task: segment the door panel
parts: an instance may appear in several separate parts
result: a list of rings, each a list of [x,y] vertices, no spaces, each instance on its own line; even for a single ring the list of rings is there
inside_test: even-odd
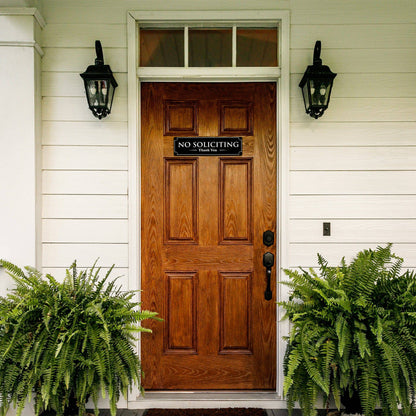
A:
[[[271,301],[265,300],[266,276],[262,258],[266,250],[276,254],[276,246],[263,246],[263,232],[268,229],[276,232],[276,92],[274,83],[197,84],[189,83],[142,83],[142,156],[142,299],[144,308],[158,311],[165,321],[149,323],[153,333],[142,338],[142,361],[145,374],[144,387],[151,390],[246,389],[275,390],[276,368],[276,317],[275,292]],[[173,136],[241,136],[243,140],[243,155],[234,157],[202,156],[173,157]],[[273,272],[271,288],[276,286]]]

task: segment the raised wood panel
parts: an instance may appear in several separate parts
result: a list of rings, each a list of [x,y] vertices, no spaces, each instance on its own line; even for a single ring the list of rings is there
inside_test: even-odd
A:
[[[42,101],[42,121],[88,121],[98,123],[96,124],[118,121],[127,121],[127,99],[122,97],[118,98],[116,93],[112,107],[111,114],[102,120],[99,120],[93,116],[92,112],[89,110],[86,98],[82,97],[44,97]]]
[[[183,276],[198,272],[198,325],[197,354],[165,354],[167,344],[165,323],[151,322],[153,333],[142,344],[142,362],[146,376],[144,388],[157,390],[274,389],[276,380],[276,332],[276,306],[274,301],[267,302],[264,298],[264,271],[259,254],[262,232],[266,229],[275,229],[276,219],[275,192],[276,174],[275,83],[143,83],[141,87],[142,120],[148,120],[142,127],[142,298],[144,307],[162,311],[163,318],[167,309],[165,274],[182,272]],[[218,135],[219,123],[218,100],[243,101],[254,101],[254,136],[250,137],[252,157],[232,158],[198,157],[198,244],[165,244],[163,206],[166,206],[164,186],[165,160],[178,160],[171,157],[171,138],[163,136],[163,102],[176,99],[199,101],[199,135],[204,136]],[[173,307],[186,323],[181,327],[189,328],[190,305],[181,296],[189,297],[178,283],[179,299]],[[184,170],[177,178],[178,189],[174,191],[182,196],[189,186],[191,171]],[[193,352],[188,328],[184,335],[176,335],[173,344],[180,350],[184,346]],[[226,236],[231,238],[227,244],[221,244],[219,210],[222,205],[225,209],[224,220]],[[224,293],[223,326],[220,332],[220,293]],[[241,279],[227,279],[221,292],[219,271],[227,277],[241,277]],[[257,316],[262,324],[248,327]],[[248,285],[248,271],[252,271],[253,277]],[[244,299],[234,298],[232,293],[243,295]],[[179,166],[188,158],[179,158]],[[250,290],[251,301],[247,302]],[[233,317],[227,316],[230,309]]]
[[[318,220],[291,220],[289,226],[289,238],[291,243],[374,243],[379,244],[391,242],[394,243],[413,243],[415,239],[416,227],[416,220],[412,219],[401,219],[393,220],[389,219],[381,220],[331,220],[331,236],[322,236],[322,221]]]
[[[47,72],[53,71],[60,72],[82,73],[88,66],[93,64],[96,56],[93,42],[87,48],[77,48],[47,47],[43,46],[44,55],[42,59],[42,71]],[[127,48],[106,48],[104,52],[105,63],[110,64],[112,71],[118,73],[127,72]]]
[[[387,97],[416,97],[416,73],[380,73],[382,74],[372,73],[368,74],[364,73],[356,74],[344,73],[340,73],[334,82],[334,86],[331,95],[331,101],[335,97],[342,97],[346,98],[351,97],[357,98],[378,97],[384,99]],[[291,97],[298,98],[302,93],[299,87],[299,83],[304,73],[291,74]]]
[[[411,24],[390,24],[372,25],[364,24],[342,25],[329,24],[323,25],[316,24],[302,25],[291,25],[291,48],[295,49],[300,48],[309,48],[313,51],[314,44],[316,39],[323,39],[324,55],[326,49],[339,48],[382,48],[386,49],[403,48],[407,48],[411,49],[415,48],[414,40],[416,37],[416,25]],[[385,37],[381,34],[389,34]],[[304,36],[307,32],[308,36]]]
[[[359,251],[370,248],[374,249],[380,244],[376,243],[351,243],[347,244],[337,243],[332,244],[318,243],[309,244],[295,243],[289,244],[288,257],[288,263],[290,268],[301,267],[318,267],[317,257],[317,253],[321,254],[329,263],[330,266],[336,266],[340,264],[341,260],[344,255],[347,262],[351,261]],[[392,248],[392,252],[404,259],[403,268],[416,267],[416,244],[401,244],[395,243]],[[385,244],[380,245],[385,246]]]
[[[252,192],[253,182],[252,159],[228,159],[224,158],[219,160],[219,189],[220,213],[219,238],[221,244],[251,244],[253,237],[253,224],[252,211],[253,207]]]
[[[219,101],[219,110],[220,126],[219,135],[238,135],[253,136],[253,102],[235,101]]]
[[[165,234],[165,243],[187,243],[196,244],[198,241],[198,162],[197,158],[189,159],[176,159],[165,159],[165,201],[164,206]]]
[[[51,243],[55,242],[60,243],[128,243],[128,220],[121,220],[72,219],[44,219],[42,222],[42,241],[45,243]]]
[[[90,47],[95,44],[97,37],[97,32],[102,43],[105,63],[111,65],[111,62],[106,57],[106,52],[107,48],[123,47],[127,47],[126,24],[117,24],[107,25],[94,21],[87,24],[78,24],[75,22],[64,25],[60,24],[48,23],[43,30],[43,36],[42,41],[44,47]],[[95,55],[92,55],[92,62],[95,58]]]
[[[107,195],[112,194],[126,195],[128,186],[128,176],[126,171],[44,171],[42,174],[42,192],[45,194],[76,194],[81,195],[92,194],[103,194]]]
[[[321,146],[409,146],[415,145],[415,126],[414,122],[376,122],[368,123],[364,122],[352,123],[291,123],[290,129],[291,143],[292,146],[316,147]]]
[[[252,354],[251,321],[251,306],[252,302],[251,295],[251,282],[252,274],[249,272],[237,272],[233,273],[227,272],[219,272],[220,286],[220,338],[219,354]]]
[[[82,268],[92,266],[96,260],[98,267],[110,267],[114,264],[117,268],[124,267],[128,267],[128,244],[52,244],[46,243],[42,245],[42,252],[43,266],[48,268],[63,267],[69,267],[75,259],[77,262],[77,266]]]
[[[164,341],[164,353],[197,354],[197,286],[198,280],[196,272],[165,272],[166,286],[166,298]]]
[[[43,164],[43,169],[58,170],[127,170],[128,164],[128,151],[126,147],[112,147],[90,146],[44,146],[42,150]]]
[[[373,98],[331,98],[329,107],[325,112],[325,116],[321,121],[328,122],[341,121],[339,122],[349,121],[353,122],[358,121],[376,122],[389,121],[403,122],[416,121],[416,97],[412,98],[391,98],[387,99]],[[305,112],[303,100],[300,96],[299,99],[291,99],[291,119],[295,122],[303,122],[311,124],[314,120],[308,115]]]
[[[85,92],[84,83],[80,76],[79,77],[79,72],[42,72],[42,96],[61,97],[85,97]],[[127,74],[115,72],[113,71],[114,76],[118,84],[115,94],[118,97],[127,97]]]
[[[94,146],[127,146],[128,139],[127,136],[127,122],[108,122],[104,124],[91,122],[71,122],[49,121],[42,122],[42,145],[61,145]]]
[[[106,218],[110,219],[119,218],[128,218],[128,200],[127,195],[43,195],[42,200],[42,218]]]
[[[348,219],[346,218],[367,219],[376,218],[383,219],[416,218],[416,195],[330,195],[312,196],[305,195],[301,196],[290,196],[289,201],[288,212],[291,219]]]
[[[166,100],[164,103],[164,135],[198,135],[198,102],[189,100],[187,101],[180,101]]]
[[[329,65],[334,72],[344,73],[355,73],[359,74],[364,73],[409,73],[413,72],[416,62],[416,54],[410,53],[408,48],[388,49],[388,59],[386,59],[386,48],[365,48],[335,49],[327,48],[326,41],[323,44],[323,50],[322,57],[326,65]],[[311,65],[313,49],[314,45],[312,43],[307,48],[301,49],[291,49],[291,73],[303,74],[306,69],[307,65]],[[335,85],[339,81],[337,77],[335,81]]]
[[[301,194],[324,194],[328,195],[357,194],[384,194],[388,195],[407,194],[415,194],[416,172],[402,171],[391,171],[387,172],[379,171],[348,172],[342,171],[317,171],[301,172],[290,172],[290,192],[292,195]]]
[[[409,147],[321,147],[317,148],[307,147],[302,147],[292,148],[290,152],[290,162],[292,170],[301,170],[305,171],[320,170],[359,170],[363,171],[368,170],[411,170],[416,169],[416,146]]]

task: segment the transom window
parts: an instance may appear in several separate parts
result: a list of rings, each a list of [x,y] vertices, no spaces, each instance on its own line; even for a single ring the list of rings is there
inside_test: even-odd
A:
[[[140,38],[139,45],[139,67],[177,67],[188,68],[193,67],[197,68],[222,67],[278,67],[278,27],[241,27],[236,25],[219,27],[202,27],[190,25],[181,27],[141,27],[139,33]]]

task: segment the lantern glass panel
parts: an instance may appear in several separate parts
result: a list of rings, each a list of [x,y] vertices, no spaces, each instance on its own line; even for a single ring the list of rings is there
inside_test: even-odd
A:
[[[326,79],[322,79],[316,78],[318,79],[310,79],[310,95],[312,99],[311,105],[315,106],[322,106],[327,107],[330,93],[331,86],[332,82]]]
[[[305,110],[308,111],[310,106],[310,96],[309,92],[310,90],[309,83],[309,79],[304,85],[302,89],[303,99],[305,107]]]

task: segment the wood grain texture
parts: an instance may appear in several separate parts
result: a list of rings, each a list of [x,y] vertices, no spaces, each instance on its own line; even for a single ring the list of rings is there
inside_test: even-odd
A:
[[[197,329],[197,288],[198,278],[196,272],[165,272],[166,281],[165,290],[165,296],[166,302],[164,315],[166,320],[166,326],[164,336],[164,354],[197,354],[197,340],[198,336]]]
[[[190,100],[185,101],[169,100],[164,100],[164,135],[198,135],[198,102]]]
[[[223,272],[219,271],[220,287],[220,339],[219,354],[252,354],[252,338],[251,305],[252,305],[251,292],[252,276],[250,272],[246,273],[236,272]]]
[[[245,101],[231,101],[222,101],[218,103],[219,108],[220,126],[219,135],[242,135],[249,136],[253,135],[253,103]]]
[[[276,231],[276,120],[275,85],[271,83],[236,84],[191,84],[146,83],[142,85],[142,270],[143,306],[160,312],[166,323],[151,322],[152,335],[142,339],[142,360],[145,373],[145,388],[151,390],[274,389],[276,377],[276,303],[264,300],[265,272],[262,262],[262,234],[267,228]],[[165,136],[164,103],[177,100],[179,96],[182,101],[195,101],[198,106],[198,132],[200,136],[217,137],[220,130],[219,106],[219,102],[253,102],[253,136],[244,136],[243,157],[172,157],[172,136]],[[235,123],[230,112],[229,126],[243,127],[241,115],[237,111]],[[168,224],[177,239],[173,245],[163,228]],[[195,233],[191,231],[192,217],[198,219]],[[228,244],[221,244],[221,224]],[[183,122],[178,118],[178,127]],[[197,192],[193,191],[197,182]]]
[[[165,170],[164,175],[165,181],[164,188],[165,192],[164,205],[164,228],[165,244],[185,243],[196,244],[198,241],[198,160],[195,158],[191,159],[181,158],[173,159],[168,157],[165,161]]]
[[[252,197],[253,193],[252,189],[253,185],[252,159],[227,159],[221,158],[219,162],[219,199],[220,203],[219,210],[220,217],[219,230],[219,240],[220,244],[236,243],[249,244],[252,242],[253,234],[253,221],[252,217],[253,203]]]

